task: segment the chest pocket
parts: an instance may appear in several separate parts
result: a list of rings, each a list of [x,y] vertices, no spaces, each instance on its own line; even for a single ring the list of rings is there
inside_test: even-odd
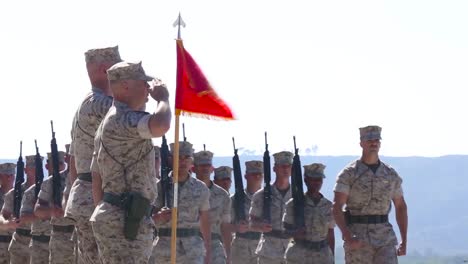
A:
[[[391,200],[394,187],[393,184],[392,178],[387,174],[380,176],[376,176],[374,179],[374,190],[372,199],[375,204],[373,205],[377,211],[383,211],[387,210],[390,199]]]

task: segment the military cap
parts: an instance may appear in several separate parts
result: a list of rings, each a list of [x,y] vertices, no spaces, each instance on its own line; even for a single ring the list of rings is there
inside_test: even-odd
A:
[[[14,163],[3,163],[1,164],[0,165],[0,174],[13,175],[15,174],[16,164]]]
[[[193,145],[187,141],[180,141],[179,144],[179,156],[193,156]],[[174,152],[174,150],[175,144],[173,143],[170,144],[170,148],[172,155]]]
[[[217,168],[215,168],[214,173],[214,179],[222,179],[231,178],[232,174],[232,168],[228,166],[221,166]]]
[[[64,156],[65,158],[65,152],[63,151],[58,151],[58,157],[59,163],[64,163],[65,161]],[[47,153],[48,161],[51,162],[52,162],[52,153]]]
[[[212,165],[212,159],[214,154],[212,152],[208,151],[200,151],[196,153],[194,153],[194,165]]]
[[[159,159],[160,157],[160,147],[158,146],[154,146],[154,149],[155,159]]]
[[[148,76],[145,72],[140,61],[136,63],[128,62],[119,62],[115,64],[107,70],[107,76],[109,81],[128,80],[139,80],[150,81],[154,79],[154,77]]]
[[[370,140],[381,139],[381,132],[382,128],[378,126],[365,126],[367,127],[363,127],[359,128],[360,132],[360,140],[364,140],[365,141]]]
[[[263,162],[261,161],[255,160],[251,160],[253,161],[249,161],[245,162],[246,170],[246,174],[256,173],[260,173],[262,174],[264,173],[263,166]]]
[[[36,155],[30,155],[25,157],[26,159],[26,167],[29,168],[35,168],[35,159]],[[43,161],[43,157],[41,155],[41,161]]]
[[[324,171],[324,170],[326,166],[320,163],[315,163],[308,165],[304,165],[304,177],[313,178],[325,178]]]
[[[96,49],[91,49],[85,52],[85,59],[86,63],[116,63],[122,61],[119,53],[118,46],[113,47],[104,48]]]
[[[288,164],[292,164],[294,155],[292,152],[286,151],[282,151],[274,154],[273,155],[275,161],[275,164],[279,165]]]

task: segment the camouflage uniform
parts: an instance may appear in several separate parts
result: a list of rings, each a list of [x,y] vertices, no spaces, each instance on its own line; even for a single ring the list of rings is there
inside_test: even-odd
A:
[[[9,255],[8,248],[12,238],[12,232],[8,230],[0,230],[0,264],[7,263],[9,263]],[[15,171],[16,165],[15,163],[2,163],[4,164],[0,164],[0,174],[9,175],[15,175]],[[4,193],[4,191],[0,190],[0,207],[4,206],[5,199],[5,195],[11,190],[9,190]]]
[[[210,191],[202,181],[189,176],[185,182],[179,183],[178,196],[178,214],[177,229],[186,229],[194,231],[199,230],[200,224],[199,217],[201,211],[208,211],[210,208]],[[177,263],[204,263],[204,259],[205,249],[202,237],[198,234],[194,235],[182,236],[180,231],[177,238]],[[156,223],[159,234],[154,243],[153,254],[158,263],[170,263],[171,251],[171,238],[170,234],[171,224],[171,219],[166,224]],[[186,142],[181,142],[180,147],[180,155],[188,155],[192,156],[192,148],[190,143]],[[163,208],[163,197],[159,195],[156,204],[156,208]],[[168,193],[170,201],[173,201],[173,192]],[[158,193],[161,193],[161,182],[158,182]],[[163,236],[160,234],[163,230],[167,234]],[[171,143],[171,149],[175,146]]]
[[[49,245],[50,250],[49,263],[60,263],[69,264],[74,263],[75,259],[74,252],[74,243],[73,239],[74,221],[66,217],[60,218],[53,217],[50,221],[52,228]],[[38,197],[41,200],[48,202],[49,206],[53,206],[53,187],[52,176],[50,176],[43,181]],[[69,182],[66,173],[61,173],[61,188],[63,192]],[[68,195],[65,192],[64,195]]]
[[[334,257],[328,242],[328,230],[334,228],[335,224],[332,213],[332,202],[322,196],[317,205],[311,197],[305,194],[304,220],[305,224],[305,230],[306,234],[305,241],[291,241],[286,251],[285,256],[287,264],[313,263],[330,264],[334,264]],[[304,176],[313,178],[318,177],[325,178],[323,173],[324,165],[315,163],[304,167]],[[283,223],[291,226],[295,226],[294,211],[294,199],[290,199],[286,205],[286,211],[283,217]],[[307,247],[313,243],[313,248]],[[320,246],[316,245],[321,242]]]
[[[9,243],[11,242],[11,238],[12,232],[7,230],[0,230],[0,240],[1,238],[0,245],[0,264],[8,264],[10,259],[9,253],[8,251]],[[3,206],[4,202],[5,194],[4,195],[0,189],[0,206]]]
[[[133,111],[124,103],[114,100],[113,104],[97,131],[95,141],[95,150],[92,163],[92,171],[100,173],[104,195],[119,195],[129,192],[137,192],[152,203],[156,200],[157,194],[155,171],[155,159],[152,141],[152,136],[149,126],[150,114],[145,112]],[[136,240],[127,240],[124,235],[124,212],[122,208],[102,200],[97,206],[90,218],[98,247],[101,260],[104,263],[147,263],[151,254],[153,238],[153,220],[149,215],[144,217],[140,224]],[[119,76],[134,78],[136,73],[141,74],[141,78],[149,81],[150,78],[146,76],[140,63],[134,64],[123,62],[114,65],[108,71],[109,80]]]
[[[210,219],[212,239],[211,244],[211,257],[212,255],[211,264],[221,264],[226,263],[226,255],[224,247],[222,241],[222,235],[220,227],[222,223],[230,223],[230,215],[231,201],[228,194],[225,190],[213,183],[212,182],[209,188],[210,192],[210,197],[209,201],[210,205]]]
[[[102,90],[93,87],[91,93],[87,95],[80,105],[73,120],[72,129],[72,143],[70,147],[70,154],[74,157],[76,170],[79,175],[91,172],[91,164],[94,147],[94,138],[96,130],[112,104],[112,98],[103,94]],[[66,207],[65,216],[75,220],[78,243],[78,255],[82,262],[91,264],[95,263],[99,263],[98,251],[91,225],[89,221],[95,207],[93,202],[92,193],[92,182],[85,179],[77,178],[73,184]],[[85,53],[86,63],[93,62],[120,61],[120,56],[117,47],[100,49],[90,50]]]
[[[30,252],[31,256],[30,263],[33,264],[42,264],[49,263],[49,246],[51,225],[50,224],[50,220],[37,220],[31,224],[31,231],[32,237],[30,245]],[[36,202],[35,195],[35,189],[36,185],[32,185],[25,191],[22,200],[21,211],[21,215],[30,214],[34,214],[34,207]]]
[[[284,263],[284,253],[289,243],[289,239],[270,236],[263,233],[255,253],[259,256],[259,263]],[[286,203],[292,197],[290,187],[284,197],[273,184],[271,187],[271,224],[274,231],[272,232],[283,232],[284,228],[282,222],[282,218],[285,211]],[[254,194],[250,211],[250,215],[254,216],[261,219],[263,216],[263,206],[264,190],[262,189]]]
[[[239,237],[243,234],[236,234],[231,244],[231,262],[234,264],[257,264],[258,260],[258,257],[255,252],[256,248],[257,248],[260,236],[260,233],[252,232],[247,233],[252,236],[249,238]],[[248,217],[252,199],[253,195],[254,194],[250,194],[245,188],[245,195],[244,208],[246,217]],[[234,206],[234,194],[231,197],[231,221],[233,224],[236,218]],[[258,239],[254,239],[255,236]]]
[[[21,264],[30,262],[30,252],[29,247],[31,236],[29,235],[18,234],[18,229],[20,233],[22,232],[26,232],[30,234],[31,230],[31,224],[27,224],[21,223],[18,227],[16,232],[13,233],[12,239],[9,245],[8,250],[10,254],[10,263],[16,263]],[[3,206],[2,211],[7,211],[13,214],[14,190],[15,189],[11,189],[5,196],[4,202]],[[26,184],[22,184],[22,194],[26,189]]]
[[[353,215],[387,215],[391,207],[390,203],[393,198],[402,196],[403,192],[401,186],[402,180],[394,169],[382,162],[381,163],[375,174],[359,159],[348,165],[339,173],[336,185],[334,191],[344,193],[348,195],[348,200],[345,208]],[[358,250],[349,250],[345,248],[346,263],[397,263],[396,249],[397,239],[391,224],[387,222],[379,224],[352,224],[347,226],[353,234],[360,240],[366,242],[366,246]]]

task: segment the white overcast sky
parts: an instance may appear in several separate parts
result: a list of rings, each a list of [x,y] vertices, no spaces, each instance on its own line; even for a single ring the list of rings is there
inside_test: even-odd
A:
[[[0,4],[1,116],[0,158],[17,158],[20,139],[24,141],[24,154],[32,154],[34,150],[33,139],[38,138],[42,154],[50,150],[50,120],[54,120],[58,143],[62,146],[70,141],[70,129],[74,112],[90,87],[85,68],[83,53],[88,49],[119,45],[122,58],[131,61],[142,60],[146,71],[165,80],[171,92],[172,106],[175,92],[176,54],[174,21],[179,11],[188,26],[182,31],[185,46],[201,67],[217,92],[232,108],[238,117],[238,121],[228,122],[181,117],[189,139],[199,151],[204,143],[217,155],[232,155],[231,137],[235,135],[238,146],[261,153],[263,149],[263,132],[269,131],[270,151],[292,150],[292,135],[297,136],[298,147],[304,151],[316,145],[318,155],[336,155],[359,154],[358,127],[376,123],[384,128],[381,154],[393,156],[437,156],[451,154],[468,154],[467,97],[465,93],[468,82],[468,1],[393,0],[389,1],[204,1],[99,1],[95,0],[65,1],[4,1]],[[174,134],[174,124],[167,137],[172,141]],[[151,112],[156,106],[151,101],[146,109]]]

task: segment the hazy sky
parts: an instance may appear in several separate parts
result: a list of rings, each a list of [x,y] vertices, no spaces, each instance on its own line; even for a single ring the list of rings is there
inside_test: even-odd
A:
[[[30,1],[4,1],[0,6],[0,70],[2,78],[0,158],[17,158],[20,139],[24,141],[24,154],[32,154],[34,150],[33,139],[38,138],[42,154],[50,150],[50,119],[54,120],[58,143],[62,146],[70,140],[70,129],[74,112],[90,87],[86,72],[83,53],[88,49],[119,45],[122,58],[131,61],[142,60],[146,71],[165,80],[171,92],[172,106],[175,92],[176,56],[176,29],[171,26],[180,10],[187,26],[182,32],[185,46],[201,67],[217,92],[232,108],[239,119],[233,122],[215,121],[182,117],[186,127],[188,140],[199,150],[204,143],[217,155],[232,155],[231,137],[236,136],[237,146],[263,153],[263,132],[268,131],[271,151],[292,150],[292,136],[296,134],[298,146],[303,151],[316,145],[318,155],[360,154],[358,127],[376,123],[383,127],[382,155],[396,156],[436,156],[450,154],[468,154],[468,125],[465,118],[468,108],[465,93],[468,82],[468,1],[462,1],[270,1],[95,1]],[[156,105],[151,101],[146,109],[152,112]],[[175,132],[172,128],[167,137],[172,141]]]

